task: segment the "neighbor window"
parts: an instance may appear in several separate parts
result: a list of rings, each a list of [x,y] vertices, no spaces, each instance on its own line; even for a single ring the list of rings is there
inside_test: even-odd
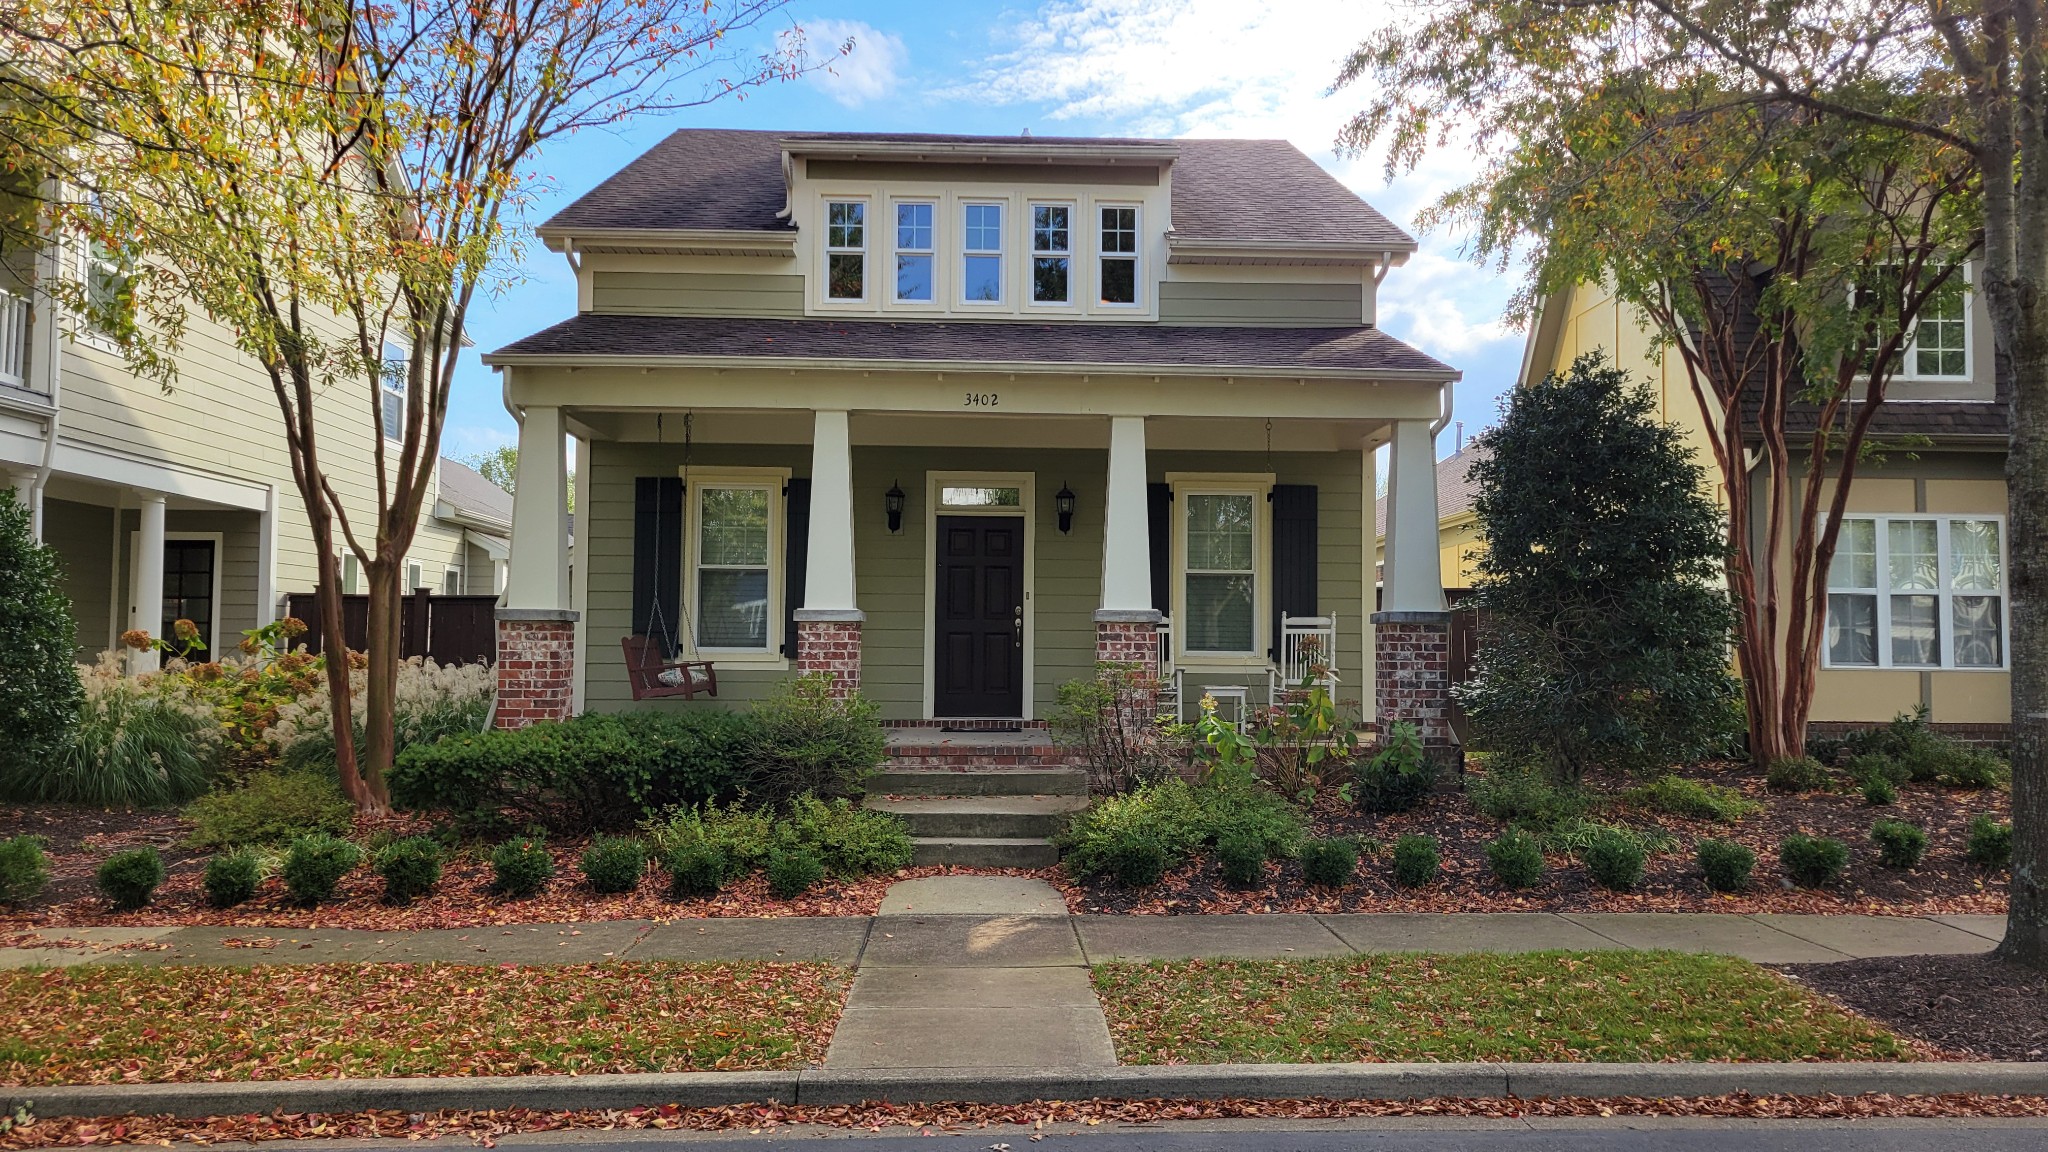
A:
[[[1845,518],[1829,577],[1826,653],[1829,667],[1998,668],[2005,667],[2003,521],[1987,517],[1898,516]]]
[[[1970,298],[1966,267],[1956,272],[1921,305],[1914,330],[1893,361],[1893,373],[1902,378],[1962,378],[1970,376],[1969,332],[1970,326]],[[1880,288],[1875,294],[1883,297],[1888,308],[1897,309],[1901,271],[1898,265],[1883,265],[1866,272]],[[1861,288],[1858,296],[1869,294],[1868,288]]]
[[[1003,206],[999,204],[966,204],[964,208],[962,287],[963,299],[974,302],[999,302],[1002,298],[1002,231]]]
[[[697,521],[695,630],[698,649],[766,650],[769,645],[771,594],[772,518],[777,488],[766,485],[706,485],[697,488]]]
[[[357,556],[351,551],[345,551],[341,558],[341,574],[342,592],[346,595],[355,595],[363,592],[361,564]]]
[[[827,267],[827,295],[829,299],[857,301],[865,298],[865,203],[858,201],[832,201],[827,203],[826,251]]]
[[[79,248],[79,270],[86,306],[85,320],[91,333],[106,337],[118,337],[132,319],[133,311],[131,268],[128,257],[97,234],[88,234]],[[114,226],[111,214],[106,211],[95,193],[87,202],[89,211],[102,229],[111,230]]]
[[[1066,304],[1070,302],[1071,254],[1071,207],[1063,205],[1033,205],[1032,210],[1032,299],[1034,303]]]
[[[447,596],[461,595],[462,591],[462,571],[456,567],[450,566],[444,568],[440,594]]]
[[[425,572],[423,564],[417,561],[408,561],[405,566],[405,586],[401,590],[401,594],[409,594],[422,587],[425,582]]]
[[[1185,534],[1183,620],[1181,627],[1184,649],[1190,652],[1243,654],[1255,652],[1255,518],[1259,498],[1248,492],[1190,492],[1183,494]]]
[[[929,203],[898,203],[896,209],[896,300],[908,302],[931,302],[934,298],[934,206]]]
[[[1104,206],[1100,208],[1099,271],[1100,302],[1106,304],[1131,305],[1137,303],[1137,207]]]
[[[407,351],[398,344],[387,341],[383,344],[380,374],[380,413],[383,437],[390,440],[402,440],[404,436],[409,369]]]

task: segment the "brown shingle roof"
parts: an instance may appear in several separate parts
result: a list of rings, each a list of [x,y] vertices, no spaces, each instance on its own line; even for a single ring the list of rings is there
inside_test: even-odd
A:
[[[1470,510],[1476,496],[1478,486],[1469,473],[1474,463],[1491,457],[1491,449],[1477,439],[1466,443],[1462,449],[1436,463],[1436,477],[1440,521]],[[1385,537],[1386,499],[1382,497],[1375,501],[1375,538]]]

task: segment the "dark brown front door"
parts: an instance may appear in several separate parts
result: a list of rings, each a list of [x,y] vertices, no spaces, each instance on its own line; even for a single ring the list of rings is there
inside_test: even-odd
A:
[[[1023,523],[1012,517],[939,517],[936,585],[935,706],[938,717],[1021,717],[1023,706]]]

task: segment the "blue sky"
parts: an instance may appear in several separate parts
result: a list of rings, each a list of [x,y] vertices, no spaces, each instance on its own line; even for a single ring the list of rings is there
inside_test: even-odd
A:
[[[540,159],[546,185],[519,228],[523,232],[601,181],[669,132],[685,126],[1018,134],[1278,137],[1290,140],[1412,233],[1416,211],[1470,175],[1471,157],[1449,148],[1388,185],[1379,157],[1339,159],[1331,147],[1339,127],[1363,103],[1359,92],[1323,95],[1342,55],[1395,7],[1347,0],[1038,0],[1027,2],[873,0],[839,3],[793,3],[786,18],[802,26],[816,49],[852,38],[856,47],[830,71],[667,117],[651,117],[555,142]],[[1471,434],[1490,421],[1519,364],[1522,336],[1501,321],[1511,281],[1464,259],[1460,236],[1418,232],[1424,250],[1389,276],[1380,293],[1380,325],[1466,373],[1456,393],[1456,416]],[[510,280],[477,303],[469,328],[478,352],[494,349],[574,314],[573,278],[560,256],[529,240]],[[447,453],[460,456],[511,441],[516,433],[495,377],[471,353],[457,375],[445,439]],[[1453,433],[1446,431],[1439,451],[1450,452]]]

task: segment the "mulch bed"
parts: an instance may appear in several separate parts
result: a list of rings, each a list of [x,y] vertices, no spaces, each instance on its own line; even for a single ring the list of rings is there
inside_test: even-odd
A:
[[[1833,963],[1778,966],[1788,976],[1897,1031],[1950,1051],[1984,1059],[2048,1061],[2048,975],[1984,956],[1909,956],[1864,959]]]
[[[1872,808],[1857,794],[1780,794],[1765,789],[1762,771],[1739,765],[1708,765],[1679,773],[1737,789],[1764,807],[1734,825],[1674,817],[1621,802],[1626,785],[1608,787],[1612,806],[1591,816],[1604,821],[1661,827],[1678,839],[1678,849],[1652,856],[1643,882],[1634,892],[1614,893],[1594,883],[1583,866],[1571,857],[1552,855],[1544,881],[1530,890],[1509,890],[1492,879],[1483,850],[1504,826],[1474,810],[1460,790],[1439,790],[1412,812],[1383,817],[1367,816],[1326,793],[1311,815],[1314,836],[1368,836],[1383,843],[1381,855],[1362,859],[1355,883],[1334,892],[1309,886],[1294,861],[1269,863],[1267,884],[1244,890],[1225,883],[1213,855],[1190,862],[1150,889],[1126,889],[1102,877],[1078,884],[1056,877],[1073,911],[1147,914],[1341,912],[1588,912],[1697,911],[1745,913],[2004,914],[2008,874],[1977,869],[1963,856],[1968,824],[1979,813],[2009,820],[2009,796],[2000,790],[1952,790],[1929,784],[1902,785],[1897,804]],[[1852,862],[1841,880],[1824,890],[1796,889],[1783,880],[1777,865],[1777,843],[1793,831],[1835,837],[1849,844]],[[1755,849],[1758,859],[1751,892],[1730,896],[1709,891],[1692,859],[1695,844],[1706,837],[1735,840]],[[1908,872],[1883,869],[1867,837],[1870,824],[1880,816],[1909,820],[1927,830],[1930,846],[1921,867]],[[1401,889],[1393,884],[1388,850],[1396,837],[1409,833],[1435,836],[1442,852],[1443,877],[1421,889]]]
[[[499,1136],[533,1132],[669,1130],[770,1133],[797,1126],[913,1132],[919,1135],[971,1131],[1034,1142],[1041,1135],[1106,1125],[1237,1119],[1314,1120],[1398,1117],[1453,1117],[1476,1118],[1661,1116],[1748,1119],[2034,1118],[2048,1116],[2048,1098],[1952,1094],[1936,1096],[1756,1096],[1740,1095],[1689,1098],[1615,1098],[1360,1100],[1084,1100],[1002,1105],[969,1104],[816,1106],[742,1105],[711,1108],[648,1107],[613,1111],[550,1112],[537,1110],[278,1114],[189,1119],[166,1117],[112,1117],[39,1120],[0,1131],[0,1150],[133,1144],[256,1142],[289,1139],[427,1139],[458,1135],[490,1148]]]

